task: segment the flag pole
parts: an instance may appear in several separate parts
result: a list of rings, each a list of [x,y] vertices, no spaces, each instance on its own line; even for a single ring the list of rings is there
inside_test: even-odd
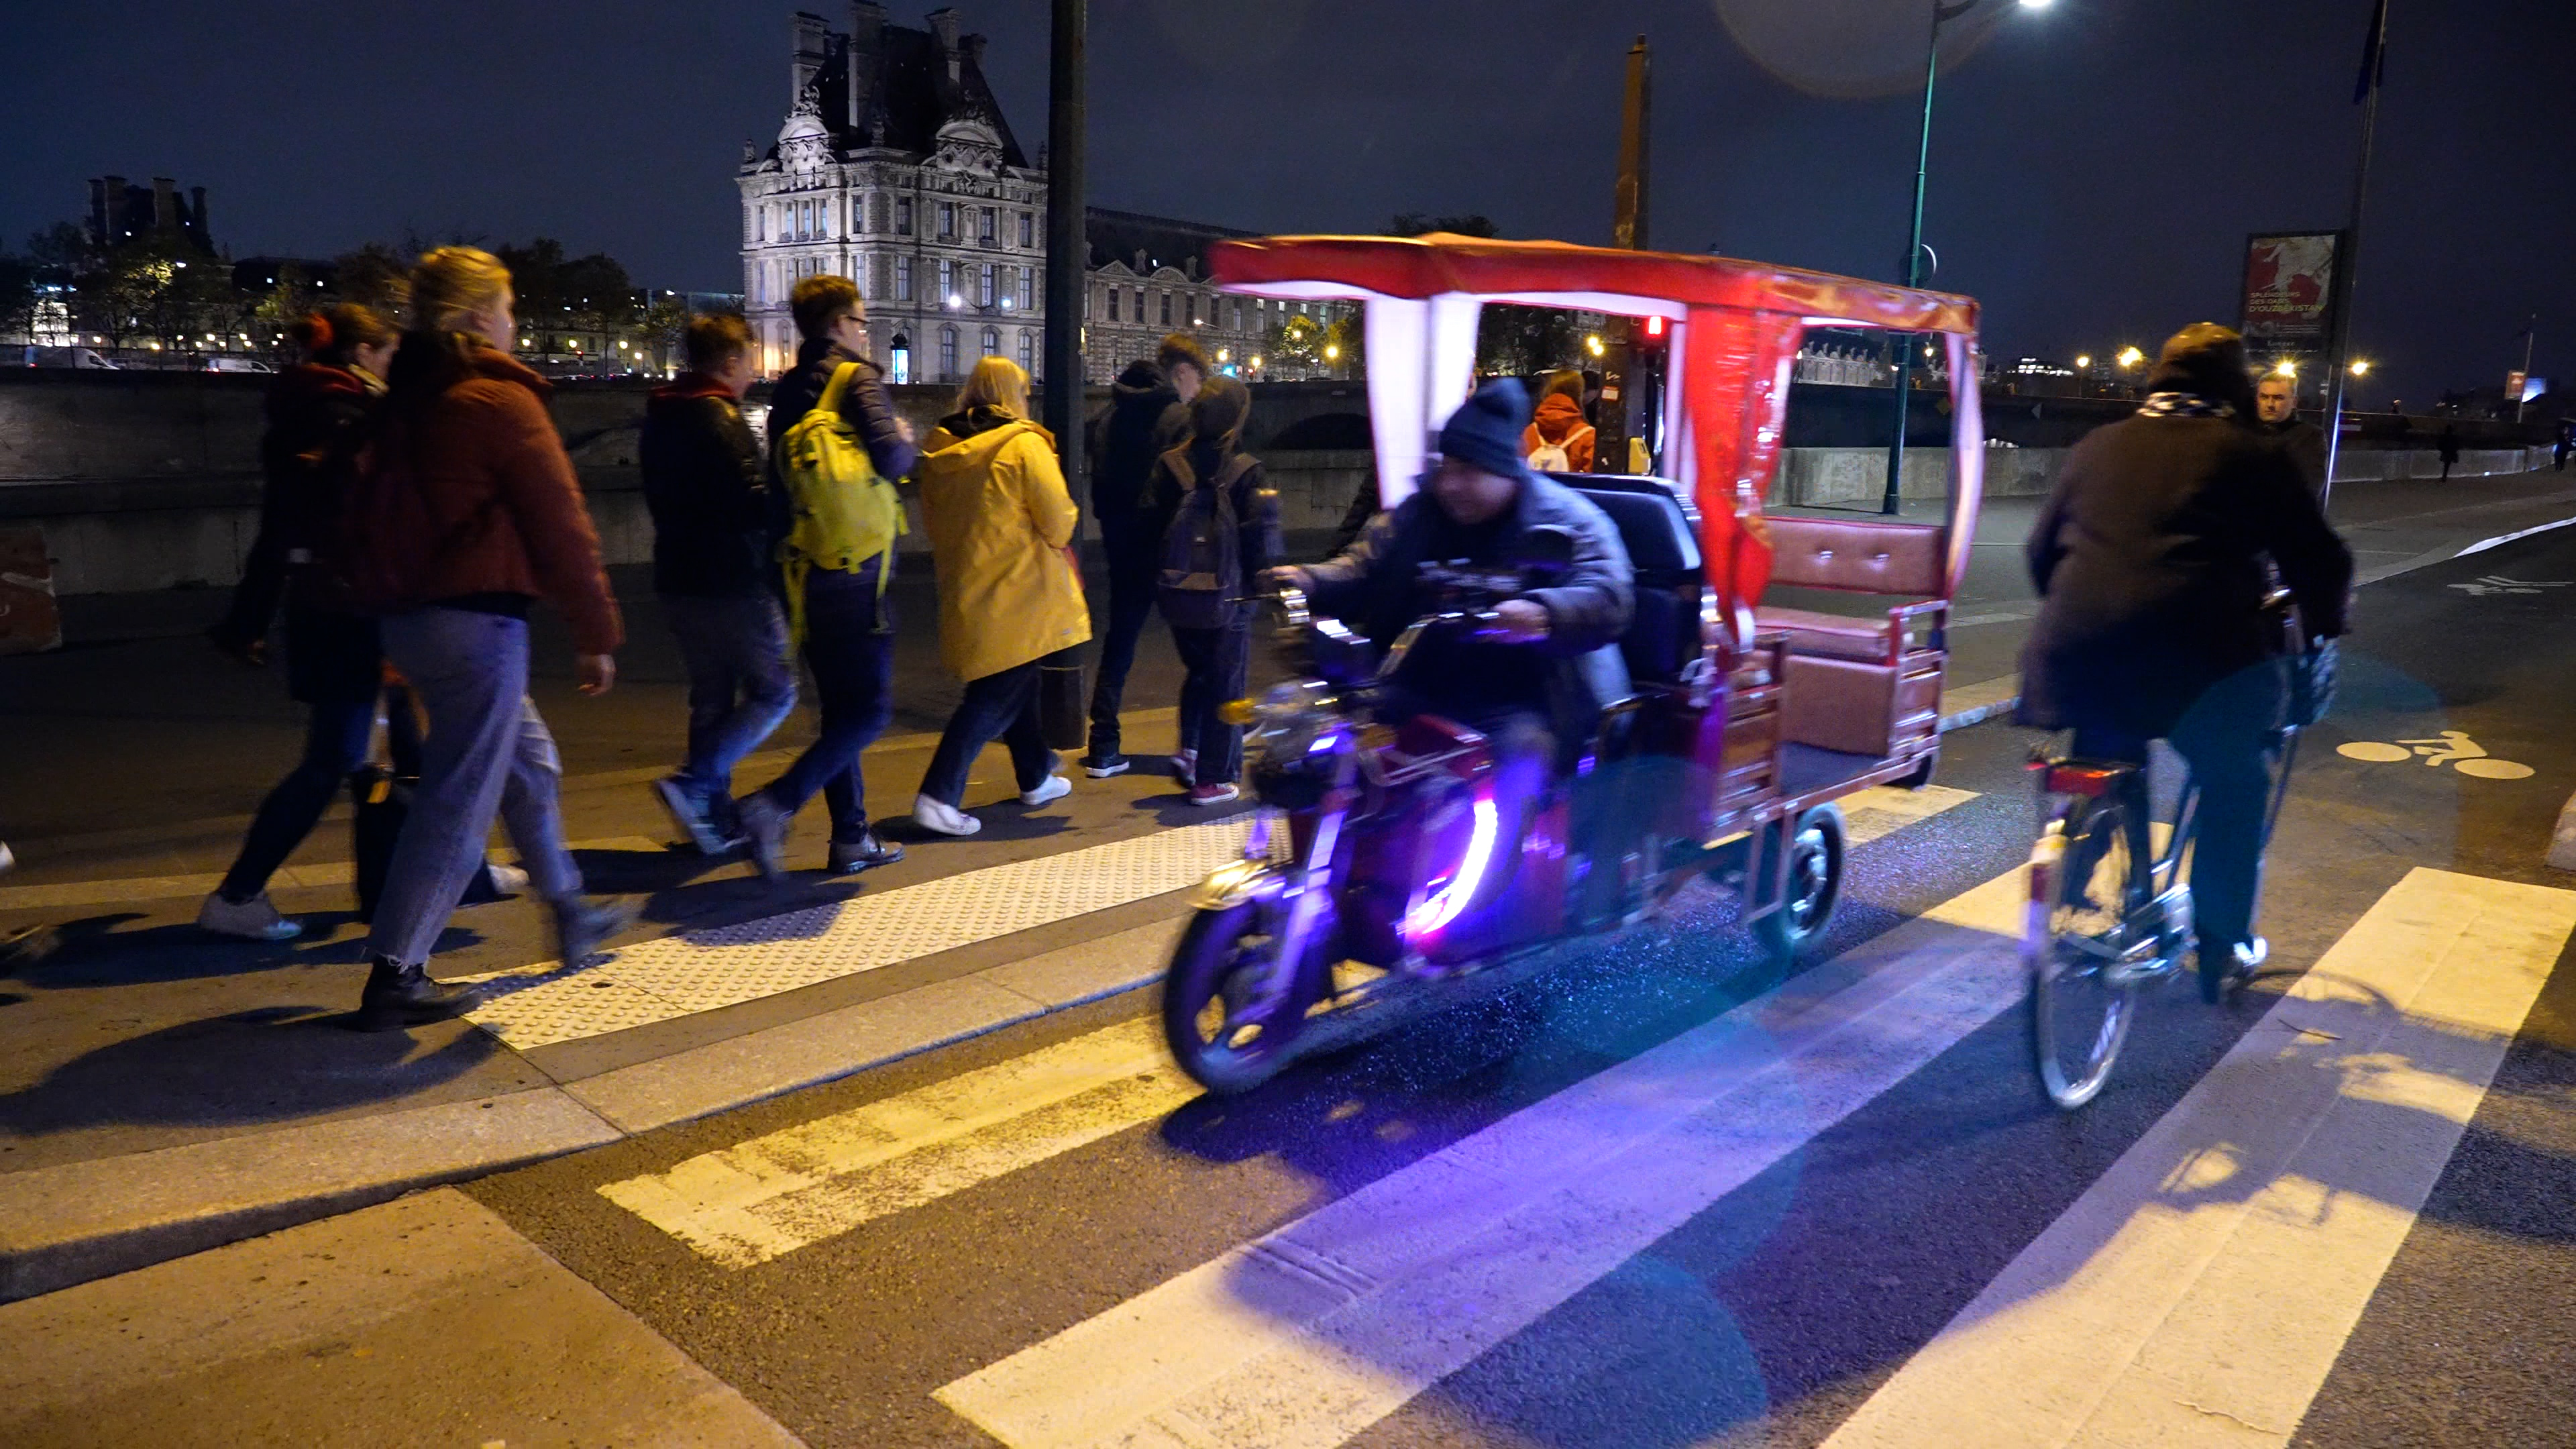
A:
[[[2357,98],[2364,102],[2362,133],[2349,218],[2336,261],[2334,289],[2337,295],[2329,359],[2325,472],[2318,499],[2321,510],[2329,503],[2340,451],[2350,374],[2354,306],[2367,192],[2382,90],[2390,0],[2377,0],[2365,51]]]

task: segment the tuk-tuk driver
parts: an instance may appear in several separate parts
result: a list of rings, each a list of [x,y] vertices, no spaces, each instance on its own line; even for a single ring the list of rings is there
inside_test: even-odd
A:
[[[1486,732],[1498,755],[1497,802],[1513,840],[1552,770],[1570,770],[1606,705],[1626,696],[1630,684],[1617,644],[1633,610],[1633,567],[1614,524],[1581,494],[1528,468],[1519,450],[1532,406],[1518,379],[1487,383],[1453,414],[1439,433],[1439,453],[1414,495],[1376,517],[1342,555],[1321,564],[1270,570],[1272,585],[1301,589],[1314,612],[1342,619],[1383,650],[1417,619],[1441,606],[1419,575],[1426,562],[1489,571],[1521,571],[1528,587],[1494,607],[1504,642],[1425,635],[1396,681],[1420,707]]]

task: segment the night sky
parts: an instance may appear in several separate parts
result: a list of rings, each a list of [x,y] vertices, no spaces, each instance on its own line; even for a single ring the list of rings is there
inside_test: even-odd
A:
[[[90,175],[207,186],[216,239],[237,254],[328,255],[373,238],[548,235],[620,257],[647,286],[738,290],[733,170],[743,138],[772,139],[788,105],[788,4],[764,0],[463,0],[450,4],[14,2],[1,7],[0,240],[82,214]],[[1488,213],[1512,236],[1606,242],[1624,50],[1641,30],[1656,48],[1654,245],[1889,276],[1902,253],[1918,101],[1911,79],[1872,99],[1812,95],[1748,56],[1718,10],[1822,17],[1847,43],[1776,69],[1911,70],[1929,0],[1634,0],[1579,5],[1508,0],[1092,0],[1093,203],[1266,230],[1378,229],[1396,211]],[[2000,355],[2102,353],[2206,316],[2230,322],[2246,233],[2339,226],[2347,207],[2360,110],[2349,102],[2371,0],[2062,0],[2038,13],[1987,0],[1946,72],[1934,145],[1929,236],[1944,258],[1939,284],[1983,299],[1989,348]],[[2396,0],[2358,343],[2382,368],[2365,401],[2500,383],[2537,311],[2540,374],[2576,375],[2576,2]],[[1025,145],[1044,141],[1047,6],[1040,0],[965,0],[965,27],[993,38],[986,66]],[[895,23],[917,25],[929,6],[893,5]]]

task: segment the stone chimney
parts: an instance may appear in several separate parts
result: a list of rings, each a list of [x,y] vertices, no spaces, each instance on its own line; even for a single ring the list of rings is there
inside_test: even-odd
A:
[[[89,183],[90,205],[90,230],[93,240],[101,245],[107,245],[111,238],[112,221],[109,182],[110,178],[92,178]]]
[[[208,223],[206,207],[206,190],[202,185],[190,189],[190,205],[191,219],[196,230],[199,243],[212,249],[214,243]]]
[[[851,30],[847,49],[848,101],[847,128],[854,132],[862,131],[866,125],[869,109],[875,98],[874,87],[880,67],[887,10],[873,0],[854,0],[851,9]]]
[[[799,11],[791,19],[791,30],[793,52],[790,101],[791,109],[822,69],[828,58],[829,34],[827,24],[820,15]]]
[[[961,15],[954,8],[943,8],[931,13],[927,18],[940,46],[949,80],[953,83],[959,78],[961,57],[960,40]]]
[[[156,177],[152,180],[153,200],[152,229],[156,234],[177,229],[179,225],[178,207],[175,182],[172,178]]]

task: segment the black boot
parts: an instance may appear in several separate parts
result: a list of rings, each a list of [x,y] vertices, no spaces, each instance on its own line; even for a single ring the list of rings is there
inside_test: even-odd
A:
[[[563,967],[577,967],[598,951],[606,939],[629,926],[641,912],[637,902],[573,896],[549,902],[558,946],[558,960]]]
[[[429,978],[421,965],[397,963],[377,955],[363,993],[356,1024],[363,1031],[385,1031],[447,1019],[464,1014],[479,1004],[480,992],[471,985],[446,985]]]

